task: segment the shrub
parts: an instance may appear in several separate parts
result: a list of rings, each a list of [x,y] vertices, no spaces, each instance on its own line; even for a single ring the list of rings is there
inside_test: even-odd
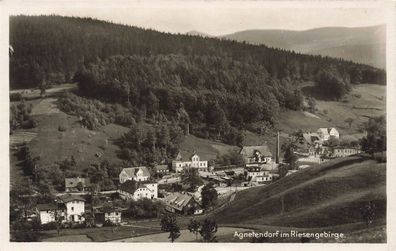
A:
[[[20,101],[24,98],[23,97],[21,93],[14,93],[10,94],[10,100],[11,102]]]
[[[66,131],[66,127],[61,125],[59,126],[58,127],[58,131],[62,132]]]

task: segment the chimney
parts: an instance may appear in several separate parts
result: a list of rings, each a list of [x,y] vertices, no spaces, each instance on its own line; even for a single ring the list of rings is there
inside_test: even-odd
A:
[[[279,164],[279,156],[280,152],[279,143],[280,145],[279,140],[279,131],[277,131],[277,135],[276,148],[276,164]]]

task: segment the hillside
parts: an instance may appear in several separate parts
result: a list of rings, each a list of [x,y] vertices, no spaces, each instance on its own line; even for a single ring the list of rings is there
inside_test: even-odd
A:
[[[300,76],[312,78],[311,74],[324,66],[332,65],[340,69],[351,71],[356,68],[382,75],[383,73],[371,67],[359,65],[330,58],[303,55],[261,45],[244,44],[232,41],[226,41],[222,39],[187,35],[177,35],[123,25],[115,24],[90,18],[81,18],[54,16],[11,16],[10,21],[10,45],[14,49],[10,61],[10,85],[12,89],[38,86],[44,77],[51,85],[71,80],[75,73],[91,63],[116,55],[132,55],[144,57],[162,55],[176,54],[188,56],[213,56],[224,57],[243,62],[251,61],[262,66],[273,76],[277,78],[286,77],[286,74],[293,78]],[[276,38],[276,32],[270,31],[275,44],[280,40],[295,41],[291,39]],[[308,37],[309,41],[317,35],[301,36]],[[314,49],[324,49],[321,47],[308,45]],[[289,73],[283,72],[285,68],[290,68]],[[321,40],[318,45],[325,44]],[[333,34],[330,32],[326,39]],[[342,39],[337,37],[337,41]],[[274,46],[270,42],[269,46]],[[333,42],[331,47],[335,47]],[[295,68],[296,64],[300,66]]]
[[[386,165],[377,163],[372,160],[367,160],[362,157],[348,157],[327,162],[319,166],[308,168],[294,174],[287,176],[280,180],[267,186],[254,188],[239,192],[233,202],[215,215],[216,219],[223,224],[255,226],[265,230],[265,225],[311,229],[336,228],[340,231],[362,222],[360,208],[370,201],[376,205],[376,214],[374,222],[381,223],[386,217]]]
[[[369,117],[384,115],[386,114],[386,87],[378,85],[361,84],[353,87],[352,92],[345,97],[343,102],[321,100],[317,98],[316,103],[317,112],[314,115],[300,111],[285,111],[280,114],[279,124],[280,130],[287,132],[291,132],[297,128],[306,131],[315,131],[320,127],[328,127],[335,126],[339,130],[341,134],[355,135],[359,138],[359,127],[362,123],[367,121]],[[344,121],[349,118],[353,118],[353,122],[350,126]]]
[[[385,69],[385,43],[386,29],[385,25],[352,28],[340,27],[326,27],[302,31],[280,30],[246,30],[222,36],[224,38],[239,41],[244,41],[255,44],[264,44],[270,47],[280,48],[308,54],[336,57],[357,62],[371,65]]]

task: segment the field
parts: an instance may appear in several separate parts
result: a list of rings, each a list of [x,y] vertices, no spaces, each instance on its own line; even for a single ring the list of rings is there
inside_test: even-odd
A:
[[[366,160],[362,157],[350,157],[327,162],[319,166],[308,168],[280,180],[268,186],[254,188],[239,192],[233,202],[215,215],[219,223],[233,225],[255,226],[263,230],[268,226],[311,229],[311,230],[332,229],[339,226],[339,230],[351,232],[362,230],[365,226],[361,219],[360,209],[370,201],[376,205],[376,224],[385,224],[386,214],[386,186],[385,181],[386,169],[385,164],[379,164],[371,160]],[[351,224],[358,227],[352,231]],[[378,241],[382,241],[379,234]]]
[[[235,146],[228,145],[220,142],[213,141],[205,139],[202,139],[192,135],[188,135],[185,139],[181,146],[181,152],[183,156],[191,156],[194,151],[204,160],[216,159],[216,157],[218,154],[222,155],[227,153],[230,151],[239,149]]]
[[[152,234],[162,232],[157,228],[144,227],[132,226],[120,226],[116,227],[89,228],[79,229],[62,229],[58,237],[56,230],[52,230],[44,231],[40,232],[40,240],[46,242],[54,242],[71,241],[75,242],[77,241],[88,242],[92,241],[99,242],[109,241],[112,240],[129,238],[138,236],[143,235]]]
[[[100,162],[105,159],[112,163],[120,163],[121,161],[117,156],[118,147],[113,142],[129,129],[119,126],[110,124],[102,128],[98,131],[92,131],[82,127],[76,117],[68,115],[62,112],[46,115],[36,115],[39,125],[37,129],[37,135],[29,144],[33,156],[40,156],[40,163],[43,165],[50,165],[58,161],[61,161],[72,156],[76,159],[77,164],[80,169],[85,168],[91,163],[95,163]],[[60,126],[64,129],[59,130]]]

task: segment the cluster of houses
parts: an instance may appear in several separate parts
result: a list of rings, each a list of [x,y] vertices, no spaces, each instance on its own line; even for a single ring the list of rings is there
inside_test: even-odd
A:
[[[334,140],[339,142],[340,138],[340,134],[336,128],[320,128],[315,132],[304,132],[302,135],[302,140],[298,143],[298,147],[295,152],[299,157],[298,161],[301,165],[301,167],[309,166],[310,163],[319,163],[328,159],[345,157],[361,153],[360,152],[360,148],[358,146],[336,145],[332,145],[331,141]]]
[[[228,170],[223,171],[223,175],[211,172],[207,160],[202,160],[198,154],[194,153],[187,158],[179,153],[169,166],[164,164],[153,167],[152,172],[145,166],[123,168],[119,175],[119,186],[116,192],[122,200],[137,200],[142,199],[159,200],[163,203],[166,210],[172,213],[184,214],[201,214],[203,210],[200,204],[200,198],[196,194],[187,192],[166,192],[159,198],[158,182],[152,177],[151,173],[167,175],[172,171],[177,177],[186,169],[194,168],[198,170],[200,174],[205,173],[206,177],[202,175],[217,186],[229,186],[229,182],[234,176],[234,171]],[[75,193],[88,191],[91,185],[88,178],[65,178],[65,195],[59,196],[53,203],[37,205],[37,213],[42,224],[58,221],[62,222],[73,222],[80,223],[84,221],[86,213],[86,200]],[[245,146],[241,148],[240,153],[244,161],[243,170],[244,181],[239,186],[253,186],[271,183],[279,177],[278,166],[279,156],[275,160],[267,144],[257,146]],[[360,152],[359,148],[347,147],[329,147],[328,143],[332,138],[339,139],[340,135],[336,128],[319,128],[315,133],[309,132],[303,133],[303,138],[296,152],[299,156],[299,161],[310,160],[324,156],[333,157],[344,157],[356,154]],[[121,224],[122,209],[113,207],[99,207],[93,210],[96,219],[100,222],[110,221],[115,224]]]

